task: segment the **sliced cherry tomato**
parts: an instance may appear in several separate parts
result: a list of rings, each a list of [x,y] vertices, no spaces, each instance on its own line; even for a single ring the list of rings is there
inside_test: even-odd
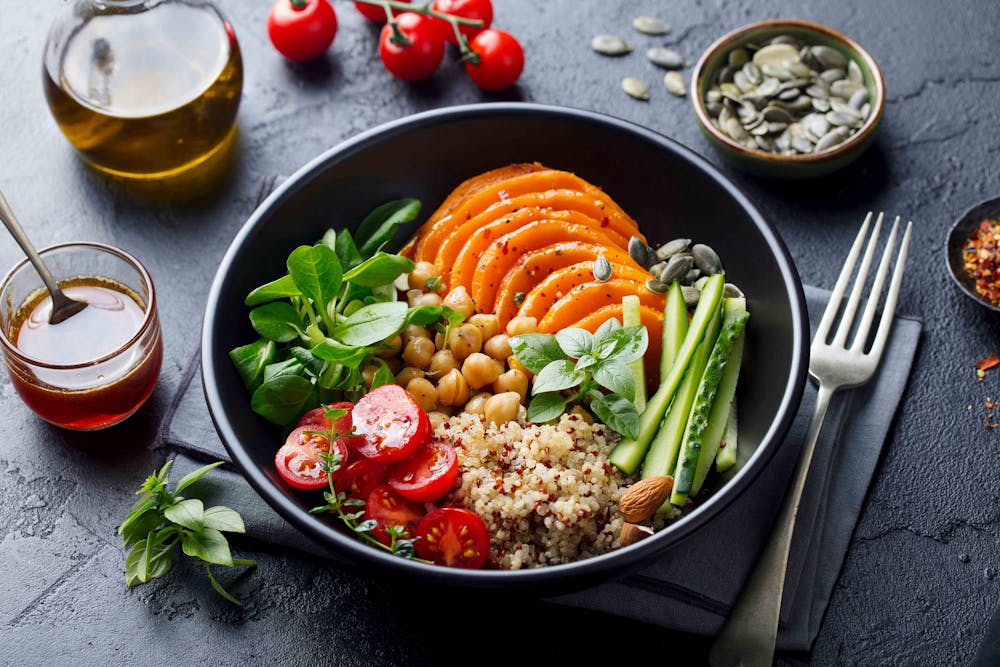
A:
[[[445,507],[433,510],[421,521],[416,530],[416,534],[419,539],[415,544],[418,555],[439,565],[472,569],[481,568],[489,557],[489,535],[483,520],[473,512],[462,508]]]
[[[395,463],[405,459],[430,438],[431,425],[427,414],[405,390],[396,384],[378,386],[360,399],[352,413],[355,432],[365,440],[357,449],[363,456],[381,463]]]
[[[386,23],[386,11],[380,6],[367,4],[359,2],[355,2],[354,5],[358,12],[363,15],[366,19],[375,23],[382,24]],[[409,2],[409,0],[399,0],[402,2]]]
[[[524,52],[518,40],[505,31],[491,29],[482,31],[471,40],[470,47],[479,57],[479,63],[466,62],[467,73],[480,88],[489,91],[496,91],[508,88],[516,82],[523,70],[524,64]]]
[[[365,459],[360,459],[350,464],[343,472],[337,481],[336,487],[338,491],[344,491],[347,496],[365,501],[369,496],[374,488],[385,482],[388,472],[388,466]]]
[[[311,426],[314,430],[327,431],[333,428],[339,433],[350,433],[353,428],[352,417],[353,403],[347,402],[339,402],[311,410],[304,414],[298,422],[298,426]],[[358,437],[346,437],[338,439],[338,443],[342,443],[351,451],[356,451],[365,439]],[[335,424],[326,416],[326,412],[333,409],[346,410],[347,414],[337,418]]]
[[[471,39],[481,31],[490,27],[493,17],[493,8],[491,0],[435,0],[432,7],[434,10],[464,18],[483,21],[483,27],[476,27],[463,25],[459,26],[460,31],[466,38]],[[443,26],[445,39],[452,44],[457,43],[454,31],[448,22],[438,19]]]
[[[384,27],[380,36],[379,49],[380,58],[388,71],[397,78],[408,81],[415,81],[428,78],[435,72],[443,59],[445,43],[443,32],[434,18],[412,12],[404,12],[396,17],[397,26],[410,42],[409,44],[398,44],[392,41],[394,32],[389,24]]]
[[[381,542],[388,545],[392,540],[384,528],[388,526],[400,526],[404,528],[403,538],[412,538],[418,524],[424,517],[423,507],[404,498],[396,493],[388,485],[379,485],[369,494],[365,508],[365,519],[372,519],[376,521],[376,525],[371,534]]]
[[[335,11],[328,0],[277,0],[270,10],[267,21],[268,36],[276,49],[286,58],[296,61],[308,61],[321,56],[329,47],[333,41],[338,27]]]
[[[275,466],[280,476],[288,483],[296,488],[307,490],[317,490],[326,487],[328,483],[327,473],[322,470],[323,453],[329,450],[329,440],[324,436],[309,432],[315,429],[307,425],[294,429],[275,456]],[[338,438],[333,447],[333,452],[341,456],[341,468],[332,474],[334,481],[338,478],[348,463],[349,453],[347,448]]]
[[[432,441],[422,446],[404,461],[393,466],[388,473],[388,485],[405,498],[418,502],[430,502],[442,497],[450,491],[458,475],[458,460],[454,449],[450,444]]]

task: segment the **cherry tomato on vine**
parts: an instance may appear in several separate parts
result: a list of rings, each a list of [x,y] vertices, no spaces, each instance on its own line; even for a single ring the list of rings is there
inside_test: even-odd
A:
[[[431,511],[420,522],[416,529],[416,534],[419,538],[415,545],[418,555],[439,565],[472,569],[478,569],[484,565],[489,555],[489,533],[483,521],[477,514],[463,508],[443,507]]]
[[[367,19],[375,23],[382,24],[386,22],[386,13],[383,7],[359,2],[355,2],[354,5],[358,12]],[[401,2],[408,2],[411,0],[398,0]]]
[[[335,425],[326,415],[327,410],[346,410],[347,414],[337,418],[335,426],[338,433],[347,433],[352,429],[351,412],[355,404],[348,402],[337,402],[332,404],[313,409],[305,413],[298,422],[298,426],[314,425],[314,430],[329,430]]]
[[[479,56],[479,62],[474,64],[470,61],[466,62],[467,73],[480,88],[489,91],[496,91],[508,88],[516,82],[522,72],[524,64],[524,52],[518,40],[504,30],[490,29],[481,32],[470,41],[470,49]]]
[[[427,414],[402,387],[393,384],[378,386],[360,399],[352,411],[354,431],[365,439],[357,449],[364,457],[380,463],[395,463],[405,459],[429,439],[432,430]]]
[[[330,450],[329,441],[325,436],[309,432],[314,430],[314,425],[298,426],[288,437],[285,443],[275,454],[275,465],[279,474],[287,483],[296,488],[306,490],[318,490],[326,487],[328,483],[327,473],[322,470],[322,454]],[[341,456],[341,469],[331,474],[335,481],[348,463],[349,451],[339,438],[334,444],[332,452]]]
[[[386,479],[388,466],[363,458],[352,463],[343,472],[336,485],[337,490],[345,492],[347,496],[365,501],[373,489],[383,483]]]
[[[338,26],[335,11],[328,0],[277,0],[270,10],[267,21],[268,36],[276,49],[285,57],[294,61],[305,61],[314,59],[322,55],[333,42]]]
[[[387,70],[397,78],[408,81],[415,81],[428,78],[435,72],[443,59],[445,43],[442,31],[435,18],[411,12],[405,12],[395,17],[398,27],[410,44],[398,44],[393,41],[394,32],[391,25],[385,25],[380,36],[379,49],[380,58]]]
[[[370,532],[374,537],[386,545],[390,544],[391,538],[385,530],[386,526],[400,526],[404,529],[403,537],[412,538],[417,525],[424,516],[423,508],[419,505],[404,498],[385,485],[379,485],[371,492],[366,502],[364,519],[371,519],[376,521],[376,527]]]
[[[481,31],[490,27],[493,17],[493,9],[491,0],[435,0],[432,7],[433,10],[464,18],[483,21],[483,27],[477,27],[460,25],[459,30],[467,39],[471,39]],[[445,39],[452,44],[457,43],[454,31],[447,22],[441,21],[445,32]]]
[[[450,491],[458,475],[459,468],[456,452],[449,443],[431,441],[422,446],[405,460],[393,466],[389,471],[388,480],[389,486],[403,497],[416,502],[430,502],[442,497]]]

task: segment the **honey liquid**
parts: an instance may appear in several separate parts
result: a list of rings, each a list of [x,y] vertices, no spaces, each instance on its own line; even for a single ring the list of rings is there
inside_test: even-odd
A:
[[[51,111],[62,131],[87,161],[99,169],[125,178],[160,178],[172,176],[204,162],[225,145],[233,130],[242,88],[242,63],[239,47],[231,28],[211,7],[198,7],[177,2],[161,4],[141,13],[117,13],[92,16],[69,38],[58,61],[58,72],[43,69],[44,88]]]

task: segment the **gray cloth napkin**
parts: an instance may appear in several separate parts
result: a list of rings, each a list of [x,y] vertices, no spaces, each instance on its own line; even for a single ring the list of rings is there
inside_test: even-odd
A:
[[[836,394],[826,419],[802,501],[790,557],[778,639],[778,650],[808,651],[816,635],[844,558],[887,434],[902,397],[919,341],[921,322],[898,315],[876,378],[861,388]],[[770,464],[740,498],[705,527],[663,555],[656,564],[616,582],[552,599],[556,603],[598,610],[681,631],[705,635],[716,634],[763,547],[796,462],[813,410],[816,392],[810,382],[790,432]],[[230,460],[211,423],[197,376],[199,366],[197,358],[191,363],[161,437],[162,446],[178,449],[175,465],[178,475],[214,459]],[[333,555],[282,520],[235,471],[220,469],[206,480],[206,501],[235,508],[244,516],[249,536],[264,543],[326,557]],[[806,296],[813,330],[825,307],[829,292],[806,286]]]

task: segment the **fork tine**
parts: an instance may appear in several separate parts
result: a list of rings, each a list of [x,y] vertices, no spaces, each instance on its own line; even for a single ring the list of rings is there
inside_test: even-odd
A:
[[[894,270],[892,279],[883,312],[872,348],[869,354],[874,357],[876,363],[880,360],[891,326],[899,293],[911,234],[912,222],[908,222]]]
[[[862,293],[866,285],[868,275],[878,242],[884,215],[881,211],[877,218],[868,243],[849,298],[836,332],[833,344],[837,346],[843,346],[851,329],[861,299]]]
[[[868,337],[877,307],[881,297],[882,291],[895,248],[900,219],[898,215],[892,226],[872,288],[869,294],[864,312],[855,337],[850,349],[855,352],[863,349]]]
[[[835,318],[858,256],[872,217],[872,212],[869,212],[865,218],[836,283],[814,338],[816,342],[825,341]]]

